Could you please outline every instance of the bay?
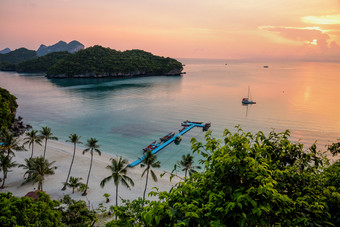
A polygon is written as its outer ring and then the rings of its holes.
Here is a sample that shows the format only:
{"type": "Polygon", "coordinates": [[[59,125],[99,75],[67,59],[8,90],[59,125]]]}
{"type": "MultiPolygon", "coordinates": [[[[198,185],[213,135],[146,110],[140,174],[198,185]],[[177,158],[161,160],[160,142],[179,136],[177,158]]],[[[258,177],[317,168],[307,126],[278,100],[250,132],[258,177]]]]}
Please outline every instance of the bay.
{"type": "MultiPolygon", "coordinates": [[[[181,122],[185,120],[212,122],[213,137],[221,138],[225,128],[235,133],[235,126],[240,125],[243,130],[255,133],[260,130],[267,133],[274,129],[278,132],[290,129],[293,141],[304,142],[306,150],[317,139],[318,150],[325,150],[327,145],[340,138],[340,109],[338,100],[340,95],[340,63],[312,62],[251,62],[212,60],[180,59],[186,66],[184,76],[159,76],[123,79],[47,79],[43,75],[0,72],[0,86],[8,90],[18,98],[18,114],[35,129],[39,129],[43,126],[49,126],[60,141],[65,141],[70,133],[81,135],[83,142],[92,137],[97,138],[103,152],[126,158],[131,162],[142,156],[142,148],[170,132],[179,132],[181,122]],[[245,106],[241,104],[241,99],[247,96],[249,85],[252,97],[258,104],[245,106]]],[[[205,138],[201,129],[196,128],[185,134],[180,145],[172,144],[158,153],[158,158],[161,162],[162,169],[169,171],[181,156],[190,152],[190,140],[193,136],[202,142],[205,138]]]]}

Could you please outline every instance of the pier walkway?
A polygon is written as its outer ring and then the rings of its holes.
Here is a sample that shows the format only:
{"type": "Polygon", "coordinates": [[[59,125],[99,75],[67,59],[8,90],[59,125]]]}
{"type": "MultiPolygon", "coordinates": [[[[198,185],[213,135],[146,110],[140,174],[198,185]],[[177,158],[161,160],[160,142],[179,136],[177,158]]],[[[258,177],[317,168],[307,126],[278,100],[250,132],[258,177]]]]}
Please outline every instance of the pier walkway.
{"type": "MultiPolygon", "coordinates": [[[[155,154],[170,144],[175,141],[176,137],[182,136],[193,128],[195,127],[199,127],[203,128],[203,131],[205,131],[210,127],[210,123],[207,123],[205,124],[201,122],[196,122],[184,121],[182,124],[184,127],[180,132],[153,150],[152,151],[152,152],[150,153],[155,154]]],[[[135,161],[129,164],[128,167],[133,167],[141,163],[145,156],[141,156],[143,157],[139,158],[135,161]]]]}

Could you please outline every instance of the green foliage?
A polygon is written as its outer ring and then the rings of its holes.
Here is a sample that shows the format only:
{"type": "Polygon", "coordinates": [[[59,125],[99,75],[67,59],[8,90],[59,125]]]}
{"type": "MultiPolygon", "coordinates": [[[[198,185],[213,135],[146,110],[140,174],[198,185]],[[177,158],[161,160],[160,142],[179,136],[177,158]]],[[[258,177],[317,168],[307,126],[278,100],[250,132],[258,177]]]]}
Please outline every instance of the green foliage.
{"type": "Polygon", "coordinates": [[[41,157],[35,157],[27,159],[25,159],[26,164],[24,165],[20,165],[20,167],[22,167],[27,170],[24,174],[28,176],[22,184],[26,184],[32,182],[33,184],[38,183],[38,190],[43,190],[43,183],[45,179],[46,176],[55,174],[54,170],[58,168],[55,166],[51,166],[56,162],[54,161],[50,162],[46,159],[44,157],[40,156],[41,157]]]}
{"type": "Polygon", "coordinates": [[[153,55],[150,53],[140,50],[130,50],[122,52],[99,46],[94,46],[77,52],[59,61],[47,70],[47,76],[66,75],[69,77],[76,75],[87,74],[91,74],[96,76],[101,75],[114,76],[131,75],[129,76],[138,75],[158,75],[167,74],[174,70],[182,71],[182,64],[174,59],[161,57],[153,55]]]}
{"type": "Polygon", "coordinates": [[[0,87],[0,128],[9,129],[12,125],[14,123],[16,111],[18,105],[16,101],[16,97],[10,94],[7,90],[0,87]]]}
{"type": "Polygon", "coordinates": [[[142,219],[142,213],[144,209],[143,207],[148,205],[150,202],[139,197],[137,200],[129,201],[131,200],[126,200],[122,199],[123,206],[111,206],[110,209],[115,215],[119,217],[119,219],[111,221],[106,224],[107,227],[118,227],[123,226],[127,227],[131,226],[143,226],[142,219]]]}
{"type": "MultiPolygon", "coordinates": [[[[134,183],[131,178],[127,176],[127,159],[123,159],[121,156],[118,160],[111,158],[111,165],[106,165],[106,169],[110,170],[110,175],[102,180],[100,184],[101,188],[105,186],[107,182],[113,180],[116,190],[116,207],[118,204],[118,186],[121,184],[127,188],[130,189],[130,185],[134,187],[134,183]]],[[[108,201],[109,194],[105,193],[104,196],[107,195],[107,199],[108,201]]]]}
{"type": "MultiPolygon", "coordinates": [[[[225,129],[222,141],[212,137],[210,130],[206,135],[206,144],[201,143],[192,138],[192,147],[193,151],[202,155],[201,163],[205,166],[205,172],[193,174],[168,192],[152,193],[159,196],[160,201],[151,202],[136,214],[122,213],[119,208],[115,208],[121,223],[129,223],[130,225],[153,226],[303,226],[338,226],[340,198],[339,189],[339,161],[329,167],[328,160],[317,151],[315,143],[306,151],[301,143],[292,143],[289,139],[289,130],[281,133],[270,132],[268,136],[259,131],[257,134],[245,133],[238,126],[235,134],[225,129]],[[128,221],[134,219],[134,224],[128,221]]],[[[124,208],[120,208],[128,211],[132,207],[124,208]]]]}
{"type": "Polygon", "coordinates": [[[39,196],[38,200],[35,201],[28,197],[23,197],[19,198],[14,196],[10,193],[0,193],[0,220],[1,226],[63,226],[63,223],[61,221],[61,213],[57,209],[59,202],[50,199],[48,195],[42,192],[36,192],[39,196]]]}
{"type": "MultiPolygon", "coordinates": [[[[14,64],[17,64],[33,58],[38,56],[35,50],[29,50],[25,48],[20,48],[5,54],[0,54],[0,63],[14,64]]],[[[2,70],[1,67],[0,69],[2,70]]]]}
{"type": "Polygon", "coordinates": [[[48,54],[44,56],[38,57],[19,63],[16,69],[16,71],[20,72],[33,73],[38,73],[47,72],[48,69],[62,59],[63,59],[71,55],[70,53],[65,51],[66,52],[55,52],[48,54]]]}
{"type": "Polygon", "coordinates": [[[75,191],[75,189],[81,188],[79,187],[83,185],[82,181],[81,183],[82,178],[80,177],[76,177],[70,176],[69,180],[70,181],[66,182],[63,183],[65,187],[69,187],[72,188],[72,195],[75,191]]]}
{"type": "Polygon", "coordinates": [[[66,205],[67,206],[60,206],[59,210],[61,211],[62,216],[61,218],[62,222],[68,226],[93,226],[93,225],[97,220],[95,211],[91,210],[89,210],[85,202],[81,200],[77,201],[72,199],[68,196],[67,195],[60,201],[66,205]]]}

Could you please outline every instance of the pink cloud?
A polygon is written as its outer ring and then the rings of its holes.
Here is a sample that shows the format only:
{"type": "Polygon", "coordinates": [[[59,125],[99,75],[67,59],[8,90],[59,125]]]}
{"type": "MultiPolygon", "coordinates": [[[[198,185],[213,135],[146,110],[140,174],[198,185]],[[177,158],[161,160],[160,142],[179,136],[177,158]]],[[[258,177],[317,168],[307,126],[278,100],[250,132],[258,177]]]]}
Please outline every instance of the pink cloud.
{"type": "Polygon", "coordinates": [[[277,33],[281,36],[291,40],[300,41],[307,41],[311,42],[316,39],[319,40],[319,39],[323,39],[328,40],[329,36],[321,31],[316,29],[302,28],[279,27],[266,27],[265,30],[277,33]]]}

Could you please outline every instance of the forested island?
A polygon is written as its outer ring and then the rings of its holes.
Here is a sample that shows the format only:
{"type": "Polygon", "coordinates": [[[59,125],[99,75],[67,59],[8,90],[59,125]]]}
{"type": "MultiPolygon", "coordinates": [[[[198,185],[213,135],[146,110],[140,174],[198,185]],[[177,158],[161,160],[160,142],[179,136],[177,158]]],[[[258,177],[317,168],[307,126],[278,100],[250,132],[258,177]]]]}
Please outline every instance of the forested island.
{"type": "Polygon", "coordinates": [[[19,50],[16,50],[4,55],[0,56],[0,70],[9,71],[14,71],[26,73],[45,73],[48,78],[88,78],[111,77],[130,77],[137,76],[160,75],[181,75],[183,68],[182,63],[172,58],[157,56],[142,50],[135,50],[119,51],[97,45],[72,53],[66,52],[55,52],[39,57],[35,51],[30,51],[24,48],[20,49],[20,56],[29,56],[19,59],[16,57],[19,50]]]}

